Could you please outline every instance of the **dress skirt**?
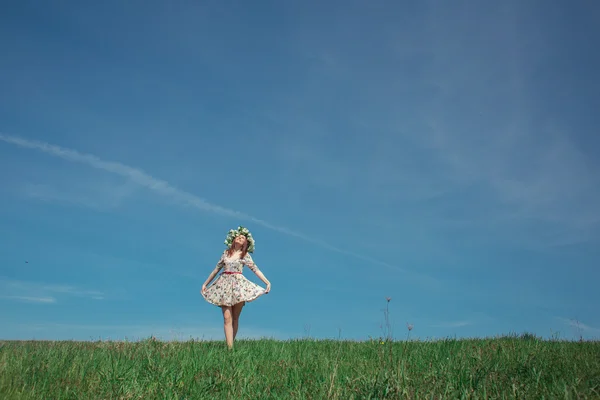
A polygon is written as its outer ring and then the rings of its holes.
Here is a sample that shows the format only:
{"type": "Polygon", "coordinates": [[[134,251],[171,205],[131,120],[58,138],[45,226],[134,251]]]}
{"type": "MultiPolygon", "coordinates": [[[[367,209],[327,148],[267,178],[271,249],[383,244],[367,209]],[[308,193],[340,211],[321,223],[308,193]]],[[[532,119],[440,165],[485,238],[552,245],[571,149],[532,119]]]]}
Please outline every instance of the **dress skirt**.
{"type": "Polygon", "coordinates": [[[216,306],[232,306],[241,302],[250,302],[265,294],[265,289],[254,283],[249,280],[240,273],[238,274],[222,274],[210,285],[206,289],[202,295],[206,301],[216,306]]]}

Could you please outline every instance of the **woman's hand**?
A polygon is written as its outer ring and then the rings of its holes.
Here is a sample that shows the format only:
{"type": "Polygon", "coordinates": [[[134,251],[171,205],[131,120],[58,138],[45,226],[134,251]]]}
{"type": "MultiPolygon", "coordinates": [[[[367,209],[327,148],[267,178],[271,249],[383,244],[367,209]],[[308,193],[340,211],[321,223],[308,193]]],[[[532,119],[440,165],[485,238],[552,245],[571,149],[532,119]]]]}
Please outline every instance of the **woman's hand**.
{"type": "Polygon", "coordinates": [[[206,290],[206,284],[203,284],[201,290],[201,294],[204,294],[206,290]]]}
{"type": "Polygon", "coordinates": [[[265,291],[265,294],[268,294],[270,292],[271,288],[271,284],[269,283],[268,282],[267,287],[265,291]]]}

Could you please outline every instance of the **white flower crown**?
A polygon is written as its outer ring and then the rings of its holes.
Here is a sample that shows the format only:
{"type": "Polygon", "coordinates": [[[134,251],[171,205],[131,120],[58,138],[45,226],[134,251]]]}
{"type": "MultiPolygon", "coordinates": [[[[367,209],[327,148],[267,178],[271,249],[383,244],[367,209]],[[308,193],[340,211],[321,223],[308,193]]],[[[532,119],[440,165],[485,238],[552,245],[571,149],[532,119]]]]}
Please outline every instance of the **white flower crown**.
{"type": "Polygon", "coordinates": [[[248,242],[248,247],[247,251],[250,253],[253,253],[255,249],[255,243],[254,239],[248,229],[240,225],[236,230],[230,229],[224,243],[229,248],[232,244],[236,237],[240,235],[244,235],[248,242]]]}

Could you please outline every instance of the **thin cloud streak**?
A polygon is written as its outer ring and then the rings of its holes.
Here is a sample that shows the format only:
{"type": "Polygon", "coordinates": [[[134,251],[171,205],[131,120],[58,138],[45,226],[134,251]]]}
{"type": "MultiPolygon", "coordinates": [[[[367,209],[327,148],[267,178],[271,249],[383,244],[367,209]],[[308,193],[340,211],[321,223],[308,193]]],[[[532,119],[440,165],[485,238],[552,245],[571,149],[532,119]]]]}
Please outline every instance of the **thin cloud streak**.
{"type": "Polygon", "coordinates": [[[42,288],[45,290],[51,291],[53,292],[67,294],[72,296],[89,297],[96,299],[103,299],[104,297],[102,292],[94,290],[80,290],[74,287],[66,285],[47,285],[42,288]]]}
{"type": "Polygon", "coordinates": [[[4,278],[0,278],[0,290],[4,293],[8,293],[2,298],[24,301],[42,303],[55,303],[57,300],[48,293],[60,294],[77,297],[86,297],[98,300],[104,299],[104,293],[96,290],[84,290],[68,285],[58,285],[24,281],[14,280],[4,278]]]}
{"type": "Polygon", "coordinates": [[[42,297],[20,296],[12,296],[8,295],[10,296],[0,296],[0,298],[19,301],[31,303],[46,303],[44,304],[52,303],[56,303],[56,299],[52,297],[42,297]]]}
{"type": "Polygon", "coordinates": [[[560,320],[563,324],[567,325],[576,330],[577,332],[593,334],[600,334],[600,328],[590,326],[582,322],[577,319],[569,319],[562,317],[556,317],[556,319],[560,320]]]}
{"type": "Polygon", "coordinates": [[[448,322],[429,325],[430,327],[437,328],[455,328],[467,326],[474,324],[470,321],[455,321],[453,322],[448,322]]]}
{"type": "MultiPolygon", "coordinates": [[[[193,206],[201,210],[234,218],[251,221],[264,227],[302,240],[332,251],[386,267],[392,269],[417,275],[403,268],[349,251],[338,248],[322,241],[313,239],[284,227],[277,226],[247,214],[220,206],[209,202],[197,196],[174,187],[165,181],[151,176],[143,171],[118,162],[106,161],[90,154],[84,154],[74,150],[65,148],[40,141],[23,139],[15,136],[0,133],[0,140],[24,148],[40,151],[69,161],[86,164],[94,168],[99,169],[125,177],[140,185],[152,190],[164,196],[169,197],[179,203],[193,206]]],[[[432,277],[422,276],[425,281],[433,282],[432,277]]]]}

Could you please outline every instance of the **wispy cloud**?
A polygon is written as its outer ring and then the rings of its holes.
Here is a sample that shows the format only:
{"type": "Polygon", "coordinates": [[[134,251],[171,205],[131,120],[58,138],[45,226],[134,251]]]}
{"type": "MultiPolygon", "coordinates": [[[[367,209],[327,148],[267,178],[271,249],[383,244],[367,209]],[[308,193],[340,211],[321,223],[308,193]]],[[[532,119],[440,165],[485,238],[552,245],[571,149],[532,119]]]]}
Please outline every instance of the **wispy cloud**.
{"type": "Polygon", "coordinates": [[[87,290],[69,285],[59,285],[28,281],[15,280],[4,278],[0,278],[0,291],[4,294],[2,297],[8,299],[18,301],[23,301],[39,303],[57,303],[55,296],[60,295],[65,296],[90,298],[96,300],[102,300],[105,296],[103,292],[95,290],[87,290]]]}
{"type": "MultiPolygon", "coordinates": [[[[416,119],[420,120],[419,139],[430,151],[430,156],[443,163],[441,176],[459,190],[478,193],[477,204],[485,203],[486,213],[465,213],[463,220],[478,227],[491,225],[487,215],[494,215],[493,224],[509,226],[512,238],[533,246],[552,246],[598,240],[600,224],[600,178],[594,171],[598,160],[589,157],[577,141],[584,141],[585,133],[573,131],[560,113],[549,113],[555,106],[538,96],[539,81],[533,66],[546,64],[549,41],[540,33],[545,31],[534,25],[522,27],[518,24],[520,9],[514,5],[504,4],[495,10],[482,10],[476,20],[466,11],[445,6],[427,16],[428,39],[423,41],[421,50],[432,57],[424,68],[425,78],[440,88],[423,107],[416,119]],[[480,31],[484,24],[489,36],[495,38],[497,46],[486,46],[468,32],[480,31]],[[502,63],[495,62],[500,57],[508,62],[502,63]],[[449,30],[457,33],[448,36],[449,30]]],[[[549,87],[556,83],[548,80],[549,87]]]]}
{"type": "Polygon", "coordinates": [[[570,319],[562,317],[556,317],[556,319],[560,321],[564,324],[572,328],[576,334],[585,334],[600,335],[600,328],[591,326],[584,323],[576,319],[570,319]]]}
{"type": "Polygon", "coordinates": [[[468,320],[460,320],[458,321],[454,321],[442,322],[434,324],[429,325],[430,327],[437,328],[455,328],[473,325],[473,322],[468,320]]]}
{"type": "Polygon", "coordinates": [[[567,230],[571,234],[586,232],[600,224],[600,181],[589,169],[585,157],[564,134],[553,134],[550,130],[543,140],[532,136],[529,132],[523,131],[518,134],[506,135],[502,134],[483,145],[475,146],[471,144],[474,139],[469,135],[451,134],[436,123],[433,143],[449,167],[447,171],[453,173],[453,179],[465,185],[476,183],[488,188],[494,196],[495,210],[503,212],[505,218],[512,220],[543,222],[557,225],[567,230]]]}
{"type": "MultiPolygon", "coordinates": [[[[541,118],[532,125],[518,108],[518,101],[505,112],[491,111],[477,101],[490,93],[507,101],[524,96],[516,89],[482,79],[471,79],[482,73],[474,70],[467,75],[444,80],[441,73],[427,78],[444,85],[445,93],[434,96],[414,118],[410,128],[404,128],[405,123],[386,116],[381,119],[361,117],[359,111],[347,117],[369,138],[361,148],[360,156],[341,155],[335,150],[327,151],[327,135],[317,121],[306,121],[307,117],[296,116],[282,106],[281,113],[301,127],[285,126],[286,130],[299,134],[281,140],[277,153],[290,172],[314,185],[337,192],[350,189],[359,181],[361,186],[359,216],[368,220],[380,218],[383,209],[406,211],[420,226],[430,229],[429,237],[435,237],[442,229],[469,231],[483,240],[501,235],[507,240],[520,246],[541,248],[597,241],[600,237],[600,177],[593,172],[597,161],[586,155],[560,123],[541,118]],[[466,89],[470,93],[462,106],[468,109],[469,115],[447,112],[458,108],[457,101],[466,89]],[[473,81],[465,88],[464,81],[473,81]],[[481,235],[482,229],[490,233],[481,235]],[[369,122],[360,123],[361,118],[369,122]]],[[[457,61],[462,69],[462,61],[457,61]]]]}
{"type": "Polygon", "coordinates": [[[104,293],[99,291],[93,290],[82,290],[78,288],[68,285],[44,285],[41,290],[45,290],[56,293],[60,293],[72,296],[83,297],[88,297],[99,300],[104,298],[104,293]]]}
{"type": "Polygon", "coordinates": [[[433,328],[449,329],[480,325],[479,326],[487,325],[494,322],[494,318],[486,313],[482,312],[471,312],[456,319],[446,320],[440,318],[426,318],[421,320],[421,325],[433,328]]]}
{"type": "Polygon", "coordinates": [[[26,296],[6,295],[2,295],[0,298],[1,298],[18,301],[32,303],[55,303],[56,299],[53,297],[38,297],[26,296]]]}
{"type": "Polygon", "coordinates": [[[0,140],[19,147],[38,151],[73,162],[85,164],[91,167],[122,176],[158,194],[169,198],[176,204],[195,207],[200,210],[241,220],[251,221],[264,227],[299,239],[338,253],[343,254],[371,263],[376,264],[398,271],[406,272],[423,282],[432,283],[432,278],[403,268],[350,251],[338,248],[327,243],[294,231],[288,228],[275,225],[245,213],[213,204],[204,199],[175,187],[163,180],[154,177],[139,169],[117,162],[103,160],[94,155],[81,153],[75,150],[69,149],[39,141],[29,140],[14,136],[0,133],[0,140]]]}

